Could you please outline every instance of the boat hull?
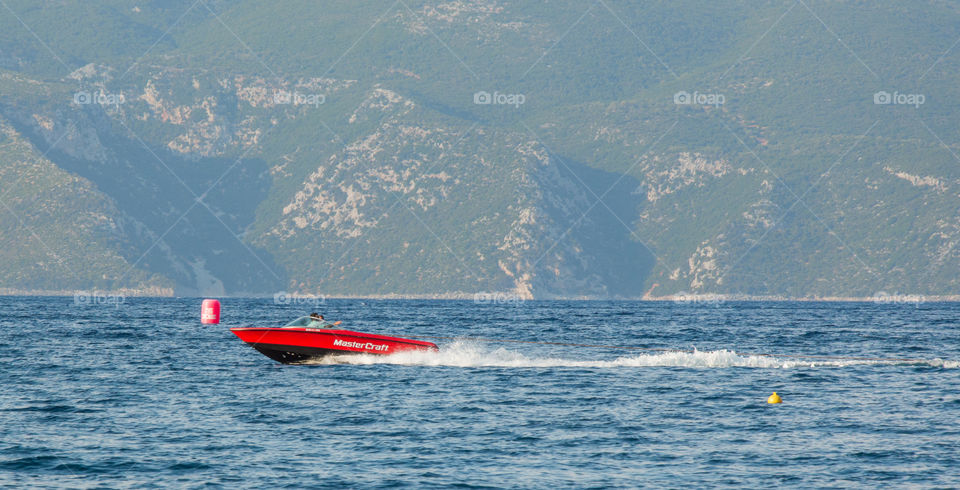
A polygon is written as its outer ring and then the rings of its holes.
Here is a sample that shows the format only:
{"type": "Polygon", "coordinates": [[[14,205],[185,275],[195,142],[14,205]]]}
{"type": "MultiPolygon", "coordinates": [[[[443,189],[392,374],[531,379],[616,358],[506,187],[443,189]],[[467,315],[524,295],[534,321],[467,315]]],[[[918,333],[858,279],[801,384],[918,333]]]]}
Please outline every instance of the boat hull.
{"type": "Polygon", "coordinates": [[[344,330],[311,329],[298,327],[294,328],[243,327],[230,330],[249,345],[266,356],[278,362],[289,364],[316,360],[333,355],[367,354],[378,355],[388,355],[404,351],[431,350],[438,350],[436,345],[429,342],[344,330]]]}

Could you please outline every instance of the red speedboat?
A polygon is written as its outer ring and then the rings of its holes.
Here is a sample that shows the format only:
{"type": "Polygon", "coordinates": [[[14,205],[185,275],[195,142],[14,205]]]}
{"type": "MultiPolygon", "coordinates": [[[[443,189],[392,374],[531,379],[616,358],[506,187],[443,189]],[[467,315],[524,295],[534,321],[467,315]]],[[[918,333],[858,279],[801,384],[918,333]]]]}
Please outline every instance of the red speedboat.
{"type": "Polygon", "coordinates": [[[387,355],[405,351],[418,350],[438,350],[437,346],[430,342],[379,335],[346,330],[339,330],[328,328],[334,326],[310,317],[302,317],[283,327],[239,327],[229,329],[242,340],[266,356],[279,362],[288,364],[318,359],[331,355],[362,354],[387,355]]]}

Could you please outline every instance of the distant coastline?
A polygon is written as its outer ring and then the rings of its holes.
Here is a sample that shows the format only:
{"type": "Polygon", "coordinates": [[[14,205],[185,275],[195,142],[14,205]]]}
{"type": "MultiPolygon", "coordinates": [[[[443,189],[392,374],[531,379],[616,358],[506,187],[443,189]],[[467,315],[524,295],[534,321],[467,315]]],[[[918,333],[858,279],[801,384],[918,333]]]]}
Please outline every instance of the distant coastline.
{"type": "MultiPolygon", "coordinates": [[[[585,296],[529,297],[511,292],[480,292],[476,293],[451,292],[434,294],[402,294],[398,293],[365,295],[345,294],[327,294],[283,293],[285,300],[278,304],[294,304],[308,300],[342,300],[346,299],[369,300],[467,300],[488,304],[513,304],[528,301],[633,301],[672,302],[680,304],[716,304],[741,301],[760,302],[855,302],[885,304],[919,304],[931,302],[960,302],[960,294],[953,295],[891,294],[882,293],[872,296],[814,296],[794,297],[778,295],[704,294],[687,294],[634,297],[605,297],[585,296]]],[[[247,298],[271,298],[277,295],[246,293],[219,295],[176,295],[174,288],[125,288],[110,290],[36,290],[12,288],[0,288],[0,296],[20,297],[33,296],[65,297],[94,296],[151,297],[160,298],[186,297],[247,298]]]]}
{"type": "Polygon", "coordinates": [[[60,296],[67,297],[90,296],[112,296],[135,297],[174,297],[174,288],[154,287],[148,288],[125,288],[105,290],[90,289],[84,290],[41,290],[10,288],[0,288],[0,296],[51,296],[55,297],[60,296]]]}
{"type": "Polygon", "coordinates": [[[648,296],[641,299],[648,301],[670,301],[680,303],[699,303],[743,301],[770,302],[870,302],[884,304],[907,304],[931,302],[960,302],[960,295],[889,294],[879,293],[873,296],[815,296],[795,297],[775,295],[766,296],[762,295],[727,295],[721,294],[683,295],[648,296]]]}

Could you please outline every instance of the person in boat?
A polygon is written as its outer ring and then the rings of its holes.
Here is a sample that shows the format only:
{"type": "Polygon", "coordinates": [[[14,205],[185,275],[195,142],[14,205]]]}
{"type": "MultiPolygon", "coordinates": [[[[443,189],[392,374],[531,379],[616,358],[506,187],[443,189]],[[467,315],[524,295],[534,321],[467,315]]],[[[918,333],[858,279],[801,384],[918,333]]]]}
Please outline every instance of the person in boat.
{"type": "Polygon", "coordinates": [[[310,322],[307,326],[311,328],[331,328],[341,323],[340,320],[334,323],[330,323],[325,320],[323,316],[315,312],[310,314],[310,322]]]}
{"type": "Polygon", "coordinates": [[[332,323],[326,322],[323,316],[317,313],[312,313],[308,316],[302,316],[287,324],[286,326],[291,328],[295,327],[318,328],[331,328],[342,323],[339,321],[332,323]]]}

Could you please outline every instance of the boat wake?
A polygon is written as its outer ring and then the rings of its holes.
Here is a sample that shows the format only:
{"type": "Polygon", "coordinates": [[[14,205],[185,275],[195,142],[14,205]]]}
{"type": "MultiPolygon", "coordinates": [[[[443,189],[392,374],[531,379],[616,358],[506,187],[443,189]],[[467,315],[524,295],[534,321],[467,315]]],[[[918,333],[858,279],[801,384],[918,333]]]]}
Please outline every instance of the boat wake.
{"type": "Polygon", "coordinates": [[[559,357],[531,357],[514,350],[502,348],[490,349],[484,344],[468,341],[457,341],[448,345],[442,346],[439,352],[425,351],[407,351],[386,356],[370,355],[355,355],[331,356],[308,364],[347,364],[362,365],[385,364],[417,366],[482,367],[542,368],[557,367],[590,368],[669,367],[708,368],[725,368],[740,367],[773,369],[777,368],[838,367],[857,365],[915,365],[946,368],[960,368],[960,362],[940,359],[922,360],[866,359],[849,358],[813,359],[740,354],[731,350],[697,351],[670,351],[619,357],[612,360],[578,360],[559,357]]]}

